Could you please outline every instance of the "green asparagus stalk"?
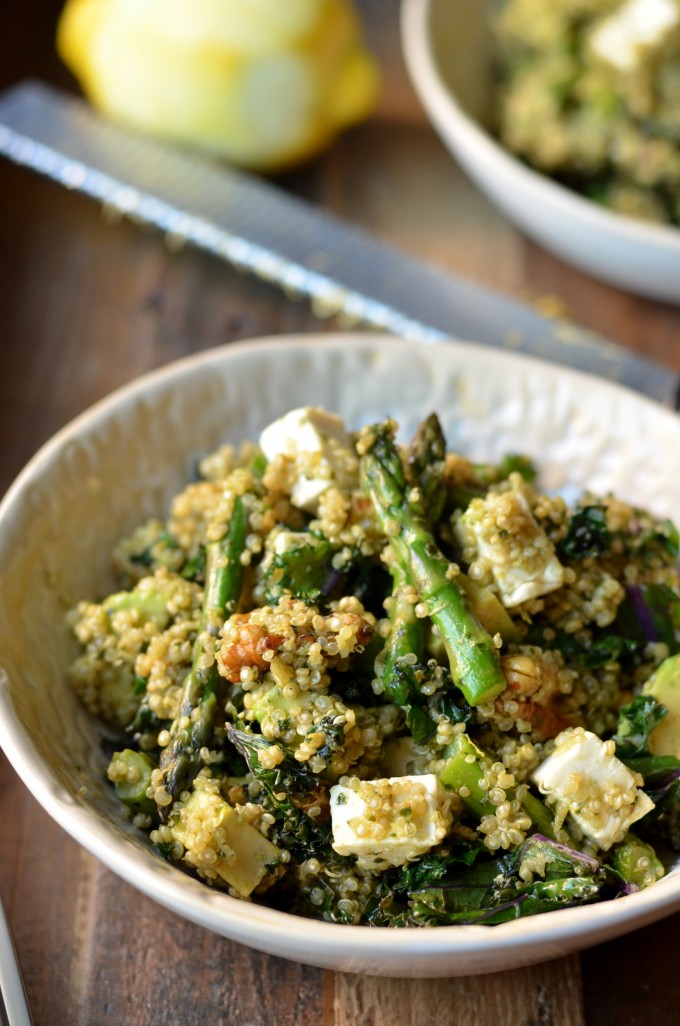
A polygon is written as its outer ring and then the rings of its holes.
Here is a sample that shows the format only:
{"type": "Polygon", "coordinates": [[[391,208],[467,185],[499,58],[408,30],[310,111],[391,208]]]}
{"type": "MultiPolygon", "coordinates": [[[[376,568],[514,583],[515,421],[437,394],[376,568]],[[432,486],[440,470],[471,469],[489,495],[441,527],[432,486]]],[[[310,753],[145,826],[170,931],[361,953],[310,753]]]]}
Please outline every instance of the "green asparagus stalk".
{"type": "Polygon", "coordinates": [[[416,617],[414,604],[410,594],[412,590],[406,585],[403,572],[400,567],[395,567],[393,573],[395,582],[389,612],[390,632],[385,646],[380,678],[386,694],[394,704],[403,707],[420,698],[420,694],[417,684],[417,669],[423,665],[425,653],[425,642],[424,621],[416,617]]]}
{"type": "MultiPolygon", "coordinates": [[[[199,628],[193,651],[192,666],[185,681],[180,702],[179,715],[171,727],[169,744],[163,749],[160,761],[164,787],[173,801],[188,787],[201,767],[200,750],[208,745],[214,728],[220,679],[215,658],[216,637],[225,619],[236,611],[243,581],[243,567],[241,560],[248,528],[247,513],[241,497],[236,497],[229,525],[219,540],[209,542],[206,548],[206,581],[204,599],[199,628]]],[[[172,807],[171,803],[158,808],[161,819],[167,821],[172,807]]]]}
{"type": "MultiPolygon", "coordinates": [[[[418,733],[427,732],[429,716],[414,707],[423,704],[418,684],[418,672],[422,673],[426,644],[425,621],[415,615],[414,590],[409,584],[402,566],[398,563],[392,565],[393,589],[389,612],[390,632],[386,642],[380,675],[385,692],[394,704],[410,712],[415,725],[424,717],[425,723],[420,722],[418,733]]],[[[408,456],[408,473],[413,486],[419,489],[420,502],[430,519],[434,520],[440,515],[444,500],[443,469],[445,454],[445,441],[437,415],[433,414],[420,424],[413,438],[408,456]]],[[[430,720],[429,727],[434,728],[430,720]]]]}
{"type": "MultiPolygon", "coordinates": [[[[457,735],[446,751],[447,759],[439,774],[439,778],[444,786],[459,793],[465,807],[472,815],[481,820],[483,816],[494,813],[495,808],[488,798],[487,790],[479,785],[485,774],[481,762],[485,755],[465,733],[457,735]]],[[[522,800],[523,807],[538,832],[543,835],[554,840],[555,834],[552,814],[540,799],[528,792],[522,800]]],[[[512,800],[514,796],[511,791],[508,795],[508,800],[512,800]]]]}
{"type": "Polygon", "coordinates": [[[426,637],[423,620],[416,616],[411,587],[406,584],[403,572],[397,565],[393,569],[394,586],[389,612],[390,631],[383,650],[382,659],[375,665],[385,693],[391,701],[405,712],[407,725],[416,743],[424,742],[436,731],[436,725],[424,708],[424,699],[419,686],[419,680],[424,673],[426,637]]]}
{"type": "Polygon", "coordinates": [[[446,498],[446,490],[444,482],[444,467],[446,455],[446,441],[437,415],[433,413],[418,425],[412,440],[407,457],[407,480],[418,488],[420,495],[420,503],[423,513],[431,524],[435,524],[441,516],[446,498]]]}
{"type": "Polygon", "coordinates": [[[449,572],[449,562],[438,547],[427,521],[419,488],[409,488],[400,456],[392,437],[392,428],[389,424],[376,426],[367,435],[368,442],[360,463],[363,489],[371,498],[381,525],[408,580],[413,584],[428,615],[439,631],[447,651],[453,679],[471,706],[494,699],[506,686],[493,640],[475,615],[468,599],[449,572]]]}

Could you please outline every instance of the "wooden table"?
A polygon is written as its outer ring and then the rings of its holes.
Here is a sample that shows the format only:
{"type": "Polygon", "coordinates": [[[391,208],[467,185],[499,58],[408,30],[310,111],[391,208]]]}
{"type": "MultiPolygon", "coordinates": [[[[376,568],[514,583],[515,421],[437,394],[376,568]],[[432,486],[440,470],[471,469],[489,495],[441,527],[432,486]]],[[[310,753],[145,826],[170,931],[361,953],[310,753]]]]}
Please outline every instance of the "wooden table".
{"type": "MultiPolygon", "coordinates": [[[[76,844],[40,809],[0,754],[0,888],[13,929],[37,1026],[86,1026],[226,1024],[245,1026],[445,1026],[629,1026],[680,1022],[680,976],[675,967],[680,915],[576,956],[494,976],[433,981],[384,980],[326,972],[262,955],[210,934],[163,910],[112,875],[76,844]]],[[[41,443],[87,405],[145,370],[216,344],[270,333],[333,330],[338,324],[317,322],[306,307],[198,252],[170,253],[159,236],[126,224],[108,225],[95,204],[8,164],[0,163],[0,307],[2,311],[0,395],[0,493],[41,443]]],[[[343,137],[324,157],[283,180],[284,187],[369,228],[413,252],[529,301],[558,301],[573,319],[680,371],[680,310],[632,297],[580,275],[526,241],[483,198],[456,167],[423,118],[399,58],[397,0],[364,0],[362,6],[371,42],[382,63],[385,81],[382,103],[375,119],[343,137]]],[[[31,5],[5,4],[0,17],[0,87],[32,74],[67,88],[75,87],[53,53],[53,35],[60,0],[32,0],[31,5]]]]}

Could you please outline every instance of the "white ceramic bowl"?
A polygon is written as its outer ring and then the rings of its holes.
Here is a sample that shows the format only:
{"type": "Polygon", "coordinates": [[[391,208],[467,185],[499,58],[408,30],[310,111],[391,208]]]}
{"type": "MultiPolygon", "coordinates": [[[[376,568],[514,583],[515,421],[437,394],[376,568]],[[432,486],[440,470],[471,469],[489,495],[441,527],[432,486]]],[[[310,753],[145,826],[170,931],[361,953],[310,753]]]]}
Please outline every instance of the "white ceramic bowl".
{"type": "Polygon", "coordinates": [[[401,36],[406,64],[415,88],[428,115],[447,147],[483,192],[524,232],[550,251],[589,274],[637,294],[680,304],[680,228],[650,224],[608,211],[527,167],[499,145],[484,128],[492,100],[493,83],[491,73],[492,43],[488,26],[488,12],[499,0],[402,0],[401,36]]]}
{"type": "Polygon", "coordinates": [[[174,911],[218,933],[280,956],[347,971],[402,976],[453,976],[498,970],[562,955],[649,922],[680,907],[680,875],[673,873],[650,889],[609,903],[559,911],[494,927],[474,926],[389,930],[307,921],[215,892],[157,857],[143,836],[130,827],[104,779],[105,763],[98,741],[98,727],[67,687],[64,670],[75,654],[63,614],[78,598],[106,594],[113,586],[108,560],[112,543],[146,516],[164,513],[168,500],[190,476],[196,456],[224,441],[257,436],[262,427],[291,407],[312,403],[341,412],[352,427],[394,414],[408,434],[431,409],[440,412],[450,446],[479,459],[494,459],[509,451],[525,451],[539,460],[551,488],[613,490],[668,517],[680,510],[680,479],[668,462],[680,449],[680,420],[676,415],[617,386],[533,360],[465,343],[419,346],[373,335],[320,335],[235,344],[180,361],[124,387],[69,424],[33,458],[0,504],[0,743],[26,786],[63,828],[123,879],[174,911]]]}

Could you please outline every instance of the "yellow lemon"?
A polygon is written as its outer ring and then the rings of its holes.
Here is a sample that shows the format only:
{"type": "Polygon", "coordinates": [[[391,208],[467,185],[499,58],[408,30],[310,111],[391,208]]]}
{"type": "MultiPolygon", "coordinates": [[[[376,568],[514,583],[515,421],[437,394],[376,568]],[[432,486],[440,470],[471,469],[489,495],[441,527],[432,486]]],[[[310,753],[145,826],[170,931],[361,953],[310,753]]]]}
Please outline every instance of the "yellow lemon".
{"type": "Polygon", "coordinates": [[[139,129],[210,151],[241,165],[264,171],[277,170],[311,157],[329,144],[337,132],[371,114],[378,93],[377,65],[364,45],[360,21],[350,0],[67,0],[58,25],[57,44],[61,57],[79,81],[86,96],[104,113],[139,129]]]}

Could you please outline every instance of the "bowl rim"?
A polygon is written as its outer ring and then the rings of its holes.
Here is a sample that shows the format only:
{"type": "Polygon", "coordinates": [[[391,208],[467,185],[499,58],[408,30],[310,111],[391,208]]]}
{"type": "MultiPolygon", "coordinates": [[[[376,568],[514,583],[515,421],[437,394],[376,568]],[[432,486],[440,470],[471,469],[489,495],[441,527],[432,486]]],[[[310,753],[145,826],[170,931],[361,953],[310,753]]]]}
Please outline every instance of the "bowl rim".
{"type": "MultiPolygon", "coordinates": [[[[457,975],[456,960],[461,957],[465,974],[490,972],[565,954],[625,932],[629,923],[634,929],[670,914],[680,905],[680,873],[665,878],[650,888],[613,901],[555,911],[494,926],[466,925],[390,930],[317,921],[234,898],[211,889],[160,859],[154,852],[121,835],[120,828],[77,801],[67,789],[49,777],[45,763],[12,711],[6,674],[0,666],[0,746],[17,774],[41,806],[71,837],[123,880],[170,910],[199,925],[249,946],[308,964],[337,967],[339,950],[351,960],[343,970],[384,973],[388,960],[393,970],[405,974],[428,955],[447,958],[448,971],[434,971],[430,976],[457,975]]],[[[142,400],[149,391],[169,385],[189,372],[204,373],[211,366],[256,350],[263,355],[284,358],[290,347],[401,347],[404,352],[421,348],[422,344],[379,333],[309,333],[269,336],[219,346],[169,362],[122,385],[77,415],[40,447],[14,481],[0,503],[0,533],[25,489],[36,481],[65,443],[119,415],[125,407],[142,400]]],[[[672,418],[678,416],[652,400],[615,383],[514,352],[506,352],[472,342],[453,340],[443,344],[498,360],[543,368],[543,372],[572,377],[630,397],[672,418]]]]}
{"type": "MultiPolygon", "coordinates": [[[[669,225],[649,223],[602,207],[526,165],[497,143],[493,136],[465,111],[442,76],[431,45],[430,24],[434,0],[402,0],[400,14],[402,49],[411,80],[422,104],[440,127],[455,126],[455,131],[479,163],[496,163],[510,184],[539,193],[567,218],[571,218],[586,227],[595,228],[635,245],[654,246],[680,258],[680,229],[669,225]]],[[[459,145],[452,140],[452,147],[459,145]]]]}

